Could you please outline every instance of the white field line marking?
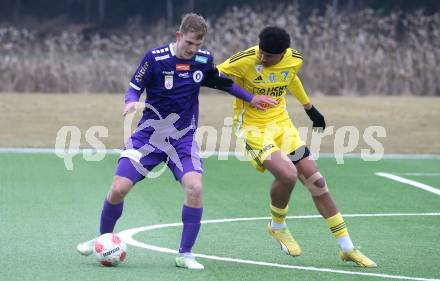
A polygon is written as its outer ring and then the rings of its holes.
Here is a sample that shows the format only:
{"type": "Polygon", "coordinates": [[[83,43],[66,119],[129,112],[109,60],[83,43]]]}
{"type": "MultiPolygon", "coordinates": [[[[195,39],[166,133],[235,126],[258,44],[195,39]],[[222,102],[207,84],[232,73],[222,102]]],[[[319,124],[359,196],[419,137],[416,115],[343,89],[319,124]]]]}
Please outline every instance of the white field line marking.
{"type": "MultiPolygon", "coordinates": [[[[56,152],[60,153],[73,154],[81,154],[85,152],[91,153],[90,152],[102,154],[107,154],[111,155],[120,154],[121,149],[104,149],[82,148],[78,150],[69,151],[69,148],[62,149],[46,148],[31,148],[9,147],[0,147],[0,153],[9,153],[32,154],[53,154],[56,152]]],[[[388,154],[384,154],[382,158],[385,159],[426,159],[433,160],[440,159],[440,154],[434,154],[430,153],[424,154],[419,154],[392,153],[388,154]]],[[[244,157],[244,154],[242,152],[236,153],[237,152],[219,151],[202,151],[202,158],[223,156],[227,156],[234,157],[232,156],[244,157]]],[[[361,153],[348,153],[344,154],[344,158],[361,158],[361,153]]],[[[336,154],[332,153],[320,153],[318,158],[334,158],[336,154]]]]}
{"type": "Polygon", "coordinates": [[[57,153],[59,154],[63,153],[68,154],[81,154],[84,152],[89,152],[91,151],[95,153],[104,154],[111,154],[109,155],[119,154],[123,150],[119,149],[96,149],[88,148],[82,149],[84,148],[74,150],[72,148],[69,152],[69,148],[62,149],[46,148],[28,148],[0,147],[0,153],[6,153],[29,154],[53,154],[57,153]]]}
{"type": "MultiPolygon", "coordinates": [[[[282,264],[248,260],[224,257],[214,256],[202,254],[194,254],[195,256],[208,259],[246,264],[292,269],[301,270],[320,272],[325,272],[349,275],[355,275],[404,280],[429,281],[440,281],[440,279],[435,279],[414,277],[373,273],[359,272],[342,270],[338,270],[327,268],[323,268],[304,266],[298,266],[282,264]]],[[[172,249],[146,244],[133,239],[134,235],[140,232],[164,228],[181,226],[183,223],[173,223],[169,224],[164,224],[154,225],[129,229],[120,232],[119,235],[127,244],[138,247],[154,251],[171,254],[177,254],[177,251],[172,249]]],[[[346,214],[345,217],[383,217],[406,216],[440,216],[440,213],[434,212],[432,213],[406,213],[384,214],[346,214]]],[[[232,222],[263,220],[267,220],[271,217],[257,217],[255,218],[245,218],[223,219],[202,221],[202,224],[232,222]]],[[[306,215],[302,216],[288,216],[289,219],[306,219],[321,218],[321,215],[306,215]]]]}
{"type": "Polygon", "coordinates": [[[431,186],[412,180],[411,180],[401,177],[392,174],[386,173],[374,173],[377,175],[383,177],[388,178],[392,180],[411,185],[418,188],[435,194],[440,196],[440,190],[431,186]]]}
{"type": "Polygon", "coordinates": [[[416,176],[426,176],[431,177],[440,176],[440,173],[392,173],[395,175],[399,175],[416,176]]]}

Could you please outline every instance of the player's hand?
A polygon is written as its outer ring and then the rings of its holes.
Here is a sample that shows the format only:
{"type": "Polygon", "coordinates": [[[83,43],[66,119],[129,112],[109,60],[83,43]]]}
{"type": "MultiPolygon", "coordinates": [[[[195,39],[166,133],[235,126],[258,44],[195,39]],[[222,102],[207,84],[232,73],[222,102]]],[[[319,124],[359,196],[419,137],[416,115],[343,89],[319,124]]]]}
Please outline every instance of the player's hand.
{"type": "Polygon", "coordinates": [[[123,111],[123,117],[124,117],[128,114],[136,111],[136,106],[138,102],[130,102],[126,104],[123,111]]]}
{"type": "Polygon", "coordinates": [[[272,98],[268,96],[262,95],[254,95],[254,96],[251,101],[250,104],[254,107],[261,110],[266,110],[267,108],[271,108],[277,105],[278,103],[278,101],[277,101],[272,98]]]}
{"type": "Polygon", "coordinates": [[[324,117],[313,105],[310,109],[305,109],[306,112],[309,117],[313,122],[313,129],[314,131],[323,132],[326,127],[326,125],[324,117]]]}

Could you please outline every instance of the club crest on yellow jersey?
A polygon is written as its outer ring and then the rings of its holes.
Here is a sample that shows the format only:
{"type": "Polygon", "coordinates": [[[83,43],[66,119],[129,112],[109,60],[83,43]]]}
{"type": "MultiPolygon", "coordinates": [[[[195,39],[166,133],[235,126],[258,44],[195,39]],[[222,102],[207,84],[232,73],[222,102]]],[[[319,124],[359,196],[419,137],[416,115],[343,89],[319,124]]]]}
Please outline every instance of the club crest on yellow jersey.
{"type": "Polygon", "coordinates": [[[271,83],[274,83],[275,81],[275,74],[274,73],[270,73],[268,77],[268,78],[271,83]]]}

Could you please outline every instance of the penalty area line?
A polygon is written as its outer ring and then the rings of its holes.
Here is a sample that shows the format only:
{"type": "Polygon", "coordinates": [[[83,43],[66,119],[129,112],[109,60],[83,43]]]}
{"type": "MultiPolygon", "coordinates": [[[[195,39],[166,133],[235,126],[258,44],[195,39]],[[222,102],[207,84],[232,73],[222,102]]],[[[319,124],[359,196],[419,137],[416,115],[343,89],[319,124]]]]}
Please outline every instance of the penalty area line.
{"type": "Polygon", "coordinates": [[[374,173],[378,176],[383,177],[399,182],[416,187],[417,188],[427,191],[440,196],[440,190],[436,188],[429,185],[425,184],[412,180],[391,174],[390,173],[378,172],[379,173],[374,173]]]}
{"type": "MultiPolygon", "coordinates": [[[[379,273],[363,272],[333,269],[329,268],[322,268],[310,266],[300,266],[267,262],[226,257],[222,257],[196,253],[194,255],[198,257],[207,259],[253,265],[272,267],[289,269],[331,273],[349,275],[367,276],[372,277],[392,279],[403,280],[428,281],[440,281],[440,279],[425,278],[396,275],[392,275],[379,273]]],[[[177,254],[177,250],[147,244],[136,240],[132,237],[137,233],[151,230],[172,227],[178,227],[182,225],[182,223],[171,223],[169,224],[165,224],[153,225],[129,229],[120,232],[119,235],[127,244],[141,248],[158,252],[170,254],[177,254]]],[[[407,213],[373,214],[350,214],[344,216],[348,217],[380,217],[403,216],[440,216],[440,212],[434,212],[430,213],[407,213]]],[[[201,221],[205,224],[259,220],[267,219],[267,217],[256,217],[254,218],[236,218],[201,221]]],[[[310,219],[321,218],[321,216],[315,215],[289,216],[288,219],[310,219]]]]}

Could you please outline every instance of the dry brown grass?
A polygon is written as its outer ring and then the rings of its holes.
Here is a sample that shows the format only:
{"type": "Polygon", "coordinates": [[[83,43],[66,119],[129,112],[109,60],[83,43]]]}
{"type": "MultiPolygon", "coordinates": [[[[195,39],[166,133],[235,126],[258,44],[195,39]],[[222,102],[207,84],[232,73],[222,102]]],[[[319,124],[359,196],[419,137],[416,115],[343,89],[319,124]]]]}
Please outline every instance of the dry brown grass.
{"type": "MultiPolygon", "coordinates": [[[[407,95],[440,96],[440,90],[440,28],[440,13],[425,15],[420,11],[404,14],[395,12],[385,15],[368,9],[359,11],[334,13],[330,8],[323,14],[313,13],[307,18],[300,14],[295,6],[274,5],[271,10],[259,11],[254,7],[233,8],[211,21],[211,26],[206,45],[215,55],[217,64],[236,52],[257,44],[258,33],[264,26],[277,24],[286,27],[292,38],[292,47],[300,51],[305,58],[301,76],[310,93],[321,93],[327,95],[407,95]]],[[[67,93],[71,92],[118,93],[126,89],[128,79],[135,69],[144,51],[171,42],[176,27],[167,28],[161,21],[154,25],[144,25],[138,22],[125,27],[124,32],[105,37],[96,35],[89,38],[70,32],[42,36],[31,30],[19,30],[12,27],[0,29],[0,92],[40,92],[67,93]]]]}
{"type": "MultiPolygon", "coordinates": [[[[123,95],[89,94],[60,95],[50,94],[0,94],[0,147],[54,147],[56,134],[62,126],[72,125],[80,128],[83,136],[81,143],[82,147],[88,146],[84,139],[84,133],[91,126],[106,126],[109,131],[109,137],[103,140],[107,148],[121,148],[123,143],[123,126],[121,114],[123,103],[123,95]]],[[[351,125],[357,127],[362,134],[364,128],[374,125],[386,127],[387,137],[383,139],[379,139],[384,145],[386,153],[440,153],[440,127],[437,122],[440,118],[440,98],[392,97],[369,97],[365,98],[345,97],[317,97],[312,99],[317,107],[325,116],[329,126],[335,126],[335,130],[343,126],[351,125]]],[[[222,93],[209,93],[202,91],[200,98],[200,126],[209,125],[214,126],[220,132],[223,125],[224,118],[232,114],[232,97],[222,93]]],[[[312,125],[300,106],[293,98],[288,98],[288,105],[289,111],[297,127],[312,125]]],[[[323,139],[321,152],[332,152],[334,135],[323,139]]],[[[365,143],[361,142],[355,152],[368,147],[365,143]]]]}

